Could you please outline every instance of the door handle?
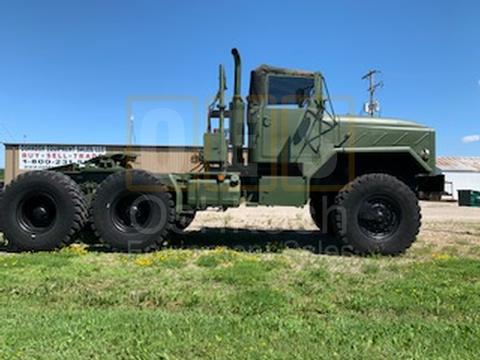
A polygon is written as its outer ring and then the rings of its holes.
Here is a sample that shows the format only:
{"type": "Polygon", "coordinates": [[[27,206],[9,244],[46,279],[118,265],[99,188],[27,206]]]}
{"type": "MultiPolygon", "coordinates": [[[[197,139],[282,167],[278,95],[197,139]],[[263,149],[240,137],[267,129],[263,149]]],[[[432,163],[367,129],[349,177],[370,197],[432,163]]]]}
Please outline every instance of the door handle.
{"type": "Polygon", "coordinates": [[[263,116],[263,120],[262,122],[265,127],[269,127],[271,125],[271,121],[269,116],[263,116]]]}

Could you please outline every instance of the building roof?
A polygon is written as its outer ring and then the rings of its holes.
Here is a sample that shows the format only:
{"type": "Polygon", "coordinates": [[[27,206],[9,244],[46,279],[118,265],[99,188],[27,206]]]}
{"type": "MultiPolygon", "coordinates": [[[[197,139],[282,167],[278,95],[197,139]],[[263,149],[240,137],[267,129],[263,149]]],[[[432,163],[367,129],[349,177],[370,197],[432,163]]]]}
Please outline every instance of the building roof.
{"type": "Polygon", "coordinates": [[[443,171],[451,171],[474,172],[480,172],[480,157],[476,157],[472,156],[473,157],[459,156],[444,156],[437,158],[436,166],[443,171]]]}
{"type": "Polygon", "coordinates": [[[97,143],[93,144],[65,143],[2,143],[7,148],[17,148],[21,146],[84,146],[98,146],[110,148],[126,148],[133,149],[131,148],[140,149],[165,149],[193,151],[199,150],[203,147],[192,145],[148,145],[126,144],[101,144],[97,143]]]}

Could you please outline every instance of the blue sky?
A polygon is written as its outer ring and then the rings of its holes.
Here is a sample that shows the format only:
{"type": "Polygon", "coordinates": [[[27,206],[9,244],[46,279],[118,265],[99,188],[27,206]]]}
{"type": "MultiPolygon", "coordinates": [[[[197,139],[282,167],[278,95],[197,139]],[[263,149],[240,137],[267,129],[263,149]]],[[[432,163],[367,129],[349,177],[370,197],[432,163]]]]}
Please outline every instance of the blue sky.
{"type": "MultiPolygon", "coordinates": [[[[442,155],[480,155],[480,142],[462,143],[463,136],[480,134],[480,3],[476,1],[301,1],[150,1],[88,0],[78,1],[50,0],[10,1],[2,0],[0,4],[0,142],[26,142],[69,143],[125,143],[127,138],[127,106],[131,97],[136,124],[135,132],[137,143],[184,144],[199,144],[204,125],[205,105],[216,91],[218,62],[226,65],[228,80],[232,89],[232,62],[229,50],[234,46],[240,49],[244,66],[242,90],[247,93],[249,71],[261,63],[323,71],[331,92],[338,100],[336,112],[344,112],[351,108],[358,114],[366,97],[366,83],[359,78],[370,68],[380,68],[385,86],[378,93],[383,115],[411,119],[437,128],[438,153],[442,155]]],[[[2,148],[0,165],[4,164],[2,148]]]]}

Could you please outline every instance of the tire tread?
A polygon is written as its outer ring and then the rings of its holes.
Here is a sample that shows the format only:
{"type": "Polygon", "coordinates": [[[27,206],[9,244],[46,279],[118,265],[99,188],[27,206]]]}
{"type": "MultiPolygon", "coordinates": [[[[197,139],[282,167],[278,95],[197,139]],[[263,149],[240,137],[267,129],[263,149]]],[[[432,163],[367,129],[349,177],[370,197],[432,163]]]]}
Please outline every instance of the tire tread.
{"type": "MultiPolygon", "coordinates": [[[[395,177],[391,175],[383,173],[373,173],[364,175],[358,177],[341,189],[336,198],[335,201],[336,206],[341,207],[346,202],[353,192],[362,191],[362,188],[367,184],[373,182],[385,182],[394,183],[397,187],[397,191],[401,192],[404,198],[414,202],[410,205],[414,207],[414,212],[412,210],[413,222],[417,224],[413,241],[409,242],[405,247],[389,253],[389,255],[396,256],[404,253],[413,245],[420,230],[421,224],[421,209],[419,205],[418,200],[412,190],[404,183],[395,177]]],[[[350,245],[347,234],[340,231],[342,227],[342,215],[338,212],[334,216],[335,220],[336,234],[338,239],[344,243],[350,245]]],[[[354,252],[359,255],[364,255],[367,253],[353,246],[352,247],[354,252]]]]}
{"type": "Polygon", "coordinates": [[[95,235],[103,244],[108,246],[112,251],[125,251],[125,249],[116,246],[110,243],[103,237],[101,232],[96,225],[94,220],[96,215],[94,213],[95,203],[99,193],[100,194],[112,184],[120,180],[119,178],[125,178],[126,171],[134,173],[145,181],[147,181],[156,187],[160,187],[165,196],[167,196],[169,216],[166,225],[158,235],[158,240],[149,246],[141,249],[142,252],[149,252],[158,250],[167,239],[168,235],[174,227],[176,215],[175,214],[175,204],[172,195],[169,191],[167,186],[161,182],[159,178],[147,171],[143,170],[128,170],[115,173],[106,178],[98,187],[92,199],[92,205],[89,210],[89,218],[91,223],[91,227],[95,235]]]}
{"type": "MultiPolygon", "coordinates": [[[[61,239],[56,247],[49,250],[58,249],[69,245],[75,241],[75,237],[82,229],[88,217],[87,205],[85,197],[80,187],[72,178],[65,174],[58,172],[46,170],[42,170],[40,171],[32,171],[21,174],[13,180],[6,186],[4,195],[3,193],[1,198],[8,192],[15,192],[15,188],[22,183],[37,180],[35,179],[41,178],[65,190],[69,195],[73,203],[74,213],[72,224],[67,234],[61,239]]],[[[14,251],[29,250],[20,245],[15,242],[15,239],[8,239],[9,248],[14,251]]],[[[4,210],[2,205],[2,218],[4,210]]]]}

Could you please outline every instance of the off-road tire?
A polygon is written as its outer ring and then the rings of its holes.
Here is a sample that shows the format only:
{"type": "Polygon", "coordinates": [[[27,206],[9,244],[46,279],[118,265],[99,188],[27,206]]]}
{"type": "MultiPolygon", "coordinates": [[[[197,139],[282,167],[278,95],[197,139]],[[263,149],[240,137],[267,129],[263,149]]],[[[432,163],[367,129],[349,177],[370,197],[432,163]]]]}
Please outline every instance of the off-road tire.
{"type": "Polygon", "coordinates": [[[78,184],[65,174],[52,171],[32,171],[20,175],[7,186],[3,195],[0,216],[4,234],[7,240],[8,246],[12,251],[50,251],[71,244],[87,220],[88,214],[85,197],[78,184]],[[48,222],[39,227],[39,216],[45,218],[45,211],[41,210],[42,206],[50,215],[48,222]]]}
{"type": "Polygon", "coordinates": [[[335,216],[335,221],[337,237],[344,243],[352,247],[354,252],[358,254],[368,254],[397,255],[405,252],[415,241],[421,225],[421,216],[419,204],[415,194],[405,183],[388,174],[375,173],[360,176],[344,187],[336,197],[337,210],[335,216]],[[386,222],[385,231],[381,229],[379,237],[376,232],[378,227],[383,228],[386,222]],[[373,227],[376,231],[365,230],[373,227]]]}
{"type": "Polygon", "coordinates": [[[176,216],[174,202],[166,186],[162,184],[158,178],[149,172],[141,170],[127,170],[112,174],[99,185],[93,199],[91,207],[91,219],[93,219],[93,228],[100,241],[116,251],[129,252],[144,252],[156,250],[166,243],[169,234],[173,228],[176,216]],[[141,226],[135,222],[135,216],[130,212],[135,207],[140,209],[140,203],[134,203],[142,198],[149,208],[146,223],[141,226]],[[128,215],[123,216],[118,212],[123,208],[118,204],[128,198],[134,199],[132,204],[125,205],[128,215]]]}

